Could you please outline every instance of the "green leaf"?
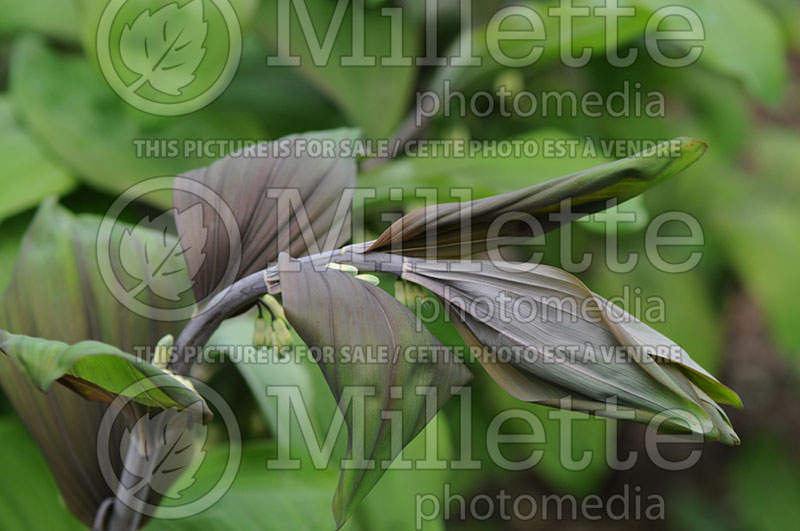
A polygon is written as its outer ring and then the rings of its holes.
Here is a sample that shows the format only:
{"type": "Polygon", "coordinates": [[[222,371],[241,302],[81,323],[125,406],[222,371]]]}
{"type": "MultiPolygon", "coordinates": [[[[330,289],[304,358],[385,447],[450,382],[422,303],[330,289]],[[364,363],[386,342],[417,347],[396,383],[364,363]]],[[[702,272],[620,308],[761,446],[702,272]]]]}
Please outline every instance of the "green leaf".
{"type": "MultiPolygon", "coordinates": [[[[226,531],[232,529],[247,531],[281,531],[287,529],[332,529],[335,525],[327,507],[330,494],[337,481],[335,472],[304,467],[298,470],[265,470],[264,463],[275,451],[272,443],[250,443],[242,449],[242,461],[235,481],[224,497],[204,511],[191,517],[175,520],[160,520],[157,515],[148,528],[154,531],[226,531]]],[[[209,452],[197,475],[197,482],[181,494],[193,500],[193,493],[200,495],[211,490],[219,478],[219,471],[225,468],[228,456],[227,449],[221,448],[209,452]]],[[[352,521],[345,529],[354,531],[359,528],[352,521]]]]}
{"type": "Polygon", "coordinates": [[[280,261],[280,279],[287,317],[300,336],[311,347],[332,347],[334,360],[323,359],[319,365],[337,399],[341,400],[348,389],[366,388],[363,407],[350,407],[342,400],[339,404],[348,426],[348,457],[355,460],[357,466],[343,469],[333,505],[337,525],[342,525],[383,474],[385,462],[391,462],[405,445],[417,435],[430,420],[424,397],[415,393],[418,386],[436,387],[435,406],[438,411],[450,397],[454,387],[464,386],[471,377],[469,371],[425,329],[412,313],[380,288],[335,270],[316,272],[308,265],[302,267],[283,254],[280,261]],[[402,412],[402,433],[394,433],[389,419],[381,415],[392,411],[402,412]],[[375,357],[348,357],[348,351],[355,355],[355,349],[372,352],[375,357]],[[422,358],[429,348],[440,354],[436,359],[422,358]],[[368,470],[357,465],[364,460],[374,461],[374,467],[368,470]]]}
{"type": "Polygon", "coordinates": [[[280,252],[287,252],[299,256],[322,250],[334,250],[350,238],[349,203],[338,204],[346,189],[356,187],[356,164],[353,158],[340,156],[312,157],[306,149],[308,144],[316,142],[338,142],[355,139],[358,135],[356,130],[342,129],[332,131],[308,133],[287,137],[230,155],[207,167],[198,169],[181,176],[190,180],[187,185],[175,190],[176,223],[194,286],[196,300],[201,302],[237,280],[275,263],[280,252]],[[230,232],[234,221],[226,218],[217,205],[207,202],[209,188],[232,210],[240,241],[231,241],[230,232]],[[270,190],[282,195],[296,193],[303,211],[289,212],[289,197],[269,197],[270,190]],[[239,265],[238,269],[228,269],[232,256],[239,265]],[[276,157],[273,149],[278,146],[287,150],[276,157]],[[314,250],[306,239],[312,236],[318,249],[314,250]],[[307,221],[311,227],[301,230],[307,221]]]}
{"type": "MultiPolygon", "coordinates": [[[[787,77],[785,47],[780,26],[776,17],[767,9],[754,0],[731,0],[723,2],[708,0],[675,1],[671,0],[642,0],[654,9],[666,6],[683,6],[695,12],[703,23],[706,38],[701,42],[692,42],[691,45],[701,45],[703,49],[699,61],[717,71],[740,79],[748,90],[765,102],[777,106],[781,101],[787,77]]],[[[677,29],[686,29],[685,21],[678,22],[674,16],[662,23],[662,30],[677,29]]]]}
{"type": "MultiPolygon", "coordinates": [[[[450,64],[437,70],[428,87],[443,96],[444,82],[448,81],[452,84],[451,89],[463,89],[478,83],[486,84],[497,74],[510,68],[494,59],[501,56],[496,52],[492,54],[486,44],[501,36],[490,30],[487,24],[480,24],[469,36],[474,56],[479,57],[481,61],[481,66],[459,66],[450,64]]],[[[536,69],[544,69],[558,61],[562,52],[559,38],[561,21],[557,16],[549,14],[548,8],[555,5],[555,2],[529,2],[520,5],[533,9],[541,18],[546,38],[536,41],[536,46],[543,47],[543,54],[527,68],[536,69]]],[[[587,16],[580,16],[573,19],[572,39],[570,45],[576,56],[585,48],[590,48],[594,57],[602,54],[607,44],[605,18],[593,13],[587,16]]],[[[617,33],[617,42],[621,45],[642,35],[650,12],[638,8],[634,17],[620,17],[617,33]]],[[[523,58],[532,52],[531,41],[502,38],[499,47],[500,52],[509,58],[523,58]]],[[[500,28],[501,31],[531,31],[531,23],[520,16],[512,16],[505,19],[500,28]]],[[[456,41],[450,48],[446,55],[450,57],[460,57],[460,42],[456,41]]],[[[598,6],[599,2],[592,0],[579,0],[570,4],[576,6],[598,6]]]]}
{"type": "MultiPolygon", "coordinates": [[[[97,59],[97,33],[100,20],[106,8],[109,4],[109,0],[79,0],[78,4],[79,10],[78,22],[81,42],[85,53],[94,64],[97,59]]],[[[169,3],[183,5],[188,4],[188,0],[179,0],[175,2],[168,2],[164,0],[126,0],[125,6],[117,13],[126,18],[129,14],[132,19],[124,21],[132,24],[137,16],[146,11],[155,12],[162,8],[169,3]]],[[[228,4],[232,7],[241,26],[242,31],[245,35],[253,24],[258,5],[260,0],[228,0],[228,4]]],[[[203,43],[207,49],[212,51],[223,49],[227,51],[228,37],[227,32],[216,32],[212,30],[203,43]]],[[[214,16],[213,10],[218,12],[213,3],[203,2],[205,7],[213,12],[205,11],[204,21],[214,16]]],[[[184,16],[170,22],[186,23],[185,17],[192,18],[193,8],[183,12],[184,16]]],[[[195,27],[194,30],[204,31],[203,28],[195,27]]]]}
{"type": "MultiPolygon", "coordinates": [[[[0,328],[28,336],[34,336],[70,344],[88,340],[100,341],[132,353],[136,346],[153,346],[165,335],[178,332],[180,324],[157,322],[125,309],[111,293],[102,278],[95,259],[99,218],[74,216],[51,201],[44,201],[23,240],[12,279],[0,304],[0,328]]],[[[0,358],[0,385],[39,447],[52,471],[67,506],[85,525],[91,526],[99,505],[112,493],[101,472],[97,457],[97,434],[107,406],[103,403],[88,401],[63,385],[51,385],[47,393],[43,393],[26,378],[9,358],[3,354],[0,358]],[[58,436],[54,436],[53,428],[58,428],[58,436]]],[[[156,304],[156,297],[143,291],[142,302],[156,304]]],[[[120,456],[112,451],[112,463],[118,463],[114,471],[119,474],[120,456]]],[[[140,236],[158,240],[164,236],[143,231],[140,236]]],[[[115,429],[110,440],[119,442],[123,431],[115,429]]],[[[40,373],[42,383],[47,381],[45,371],[40,373]]]]}
{"type": "Polygon", "coordinates": [[[5,36],[19,32],[32,31],[69,41],[76,41],[78,37],[78,18],[74,1],[67,2],[60,0],[32,0],[24,2],[18,2],[14,0],[0,0],[0,12],[4,13],[0,21],[0,36],[5,36]]]}
{"type": "Polygon", "coordinates": [[[800,332],[793,318],[800,310],[800,293],[795,283],[785,280],[793,278],[796,264],[800,261],[800,243],[795,234],[800,219],[796,207],[800,191],[795,179],[800,163],[796,148],[798,135],[779,130],[758,130],[748,145],[750,149],[745,155],[750,162],[744,174],[739,167],[720,166],[709,192],[719,199],[706,205],[709,211],[709,223],[715,232],[726,259],[766,315],[770,331],[776,342],[787,355],[796,356],[800,351],[800,332]]]}
{"type": "Polygon", "coordinates": [[[321,91],[299,72],[291,68],[264,68],[265,58],[270,52],[264,43],[255,35],[250,35],[244,40],[241,61],[235,77],[217,101],[220,107],[227,107],[233,110],[247,109],[248,115],[254,117],[262,124],[267,124],[271,139],[305,131],[317,131],[337,128],[347,122],[338,107],[330,100],[321,91]]]}
{"type": "MultiPolygon", "coordinates": [[[[288,362],[280,360],[279,355],[274,352],[267,355],[262,351],[262,356],[257,363],[250,362],[244,358],[236,356],[231,359],[248,386],[261,411],[263,417],[272,434],[277,434],[280,429],[290,429],[291,433],[288,439],[292,455],[302,460],[311,457],[297,422],[291,422],[289,426],[280,426],[278,420],[278,397],[268,396],[266,390],[272,386],[296,386],[300,391],[303,401],[307,405],[312,427],[317,434],[325,433],[332,422],[333,417],[341,415],[334,400],[329,391],[327,383],[312,361],[303,356],[300,360],[288,362]]],[[[255,320],[258,313],[254,310],[224,321],[205,345],[209,351],[219,350],[223,352],[233,346],[252,346],[255,320]]],[[[341,433],[334,446],[332,455],[344,457],[345,452],[345,435],[341,433]]],[[[301,340],[293,334],[295,339],[294,346],[304,346],[301,340]]],[[[277,445],[285,442],[278,437],[277,445]]]]}
{"type": "Polygon", "coordinates": [[[773,201],[791,205],[800,199],[800,184],[795,177],[800,171],[800,154],[797,149],[800,138],[800,134],[797,130],[789,128],[764,128],[753,132],[748,145],[747,156],[750,160],[749,172],[769,183],[770,186],[760,187],[759,194],[764,197],[773,201]]]}
{"type": "MultiPolygon", "coordinates": [[[[241,141],[265,138],[261,128],[243,112],[217,108],[213,105],[184,117],[159,117],[132,109],[118,97],[86,59],[53,51],[36,38],[23,38],[16,42],[11,54],[10,91],[16,112],[41,144],[76,175],[97,188],[115,195],[146,178],[177,174],[209,163],[221,156],[240,147],[241,141]],[[214,141],[211,155],[197,152],[197,141],[214,141]],[[214,147],[220,138],[226,140],[220,148],[214,147]]],[[[170,191],[145,195],[142,199],[168,208],[172,204],[170,191]]]]}
{"type": "MultiPolygon", "coordinates": [[[[590,417],[583,413],[570,411],[555,412],[553,409],[536,404],[521,403],[493,382],[484,390],[490,403],[491,412],[519,409],[531,413],[541,422],[545,435],[543,442],[526,445],[501,445],[504,451],[514,456],[508,458],[521,460],[530,456],[532,451],[541,451],[541,458],[532,469],[535,474],[558,491],[579,496],[584,496],[597,492],[610,470],[606,463],[606,423],[614,420],[590,417]],[[567,455],[579,461],[585,452],[590,452],[593,458],[585,467],[575,471],[564,466],[563,457],[567,455]],[[566,439],[559,426],[569,422],[571,429],[570,440],[566,439]]],[[[531,435],[531,425],[524,421],[509,420],[503,424],[502,435],[512,434],[531,435]]]]}
{"type": "Polygon", "coordinates": [[[84,341],[71,345],[62,342],[12,334],[0,329],[0,352],[8,356],[20,371],[41,390],[46,392],[56,380],[90,400],[111,402],[117,396],[122,394],[147,407],[184,409],[202,399],[196,392],[166,371],[111,346],[95,341],[84,341]],[[148,378],[157,378],[164,381],[165,389],[158,388],[150,389],[139,382],[148,378]]]}
{"type": "MultiPolygon", "coordinates": [[[[452,473],[449,467],[439,469],[425,465],[426,460],[438,459],[449,460],[455,456],[449,424],[445,415],[437,415],[416,438],[403,449],[402,458],[410,463],[409,468],[400,467],[398,460],[387,470],[370,495],[360,504],[354,520],[360,522],[367,529],[381,529],[389,531],[402,531],[418,528],[417,496],[432,493],[441,492],[452,473]],[[436,438],[436,455],[428,440],[432,437],[436,438]]],[[[437,518],[421,522],[424,531],[445,530],[444,515],[440,514],[437,518]]]]}
{"type": "Polygon", "coordinates": [[[407,256],[433,258],[455,258],[464,254],[467,243],[472,254],[486,250],[489,245],[490,229],[499,229],[491,243],[501,245],[521,236],[533,238],[542,234],[532,234],[532,228],[526,220],[530,215],[537,220],[545,232],[560,227],[566,221],[551,219],[551,214],[559,211],[562,201],[570,200],[573,214],[583,215],[605,210],[612,199],[620,203],[638,195],[675,175],[699,159],[706,151],[706,144],[698,140],[679,138],[633,156],[588,170],[561,177],[517,191],[464,203],[437,204],[411,212],[390,226],[372,245],[369,250],[403,254],[407,256]],[[492,223],[499,219],[506,221],[500,226],[494,227],[492,223]],[[468,224],[468,230],[464,230],[463,224],[468,224]]]}
{"type": "Polygon", "coordinates": [[[147,10],[142,12],[130,26],[126,24],[121,33],[119,49],[122,60],[129,69],[141,76],[135,83],[136,88],[148,83],[157,90],[166,94],[180,96],[182,88],[190,84],[195,78],[195,71],[205,55],[206,49],[203,45],[208,33],[208,24],[203,18],[203,0],[192,0],[179,7],[178,2],[165,5],[156,11],[147,10]]]}
{"type": "MultiPolygon", "coordinates": [[[[415,492],[437,492],[449,476],[449,471],[442,469],[430,470],[417,466],[416,460],[425,460],[427,437],[437,436],[439,457],[446,460],[452,456],[452,437],[445,417],[438,415],[403,451],[403,457],[412,463],[412,470],[398,468],[396,462],[387,470],[370,495],[360,504],[355,517],[348,521],[347,529],[357,521],[367,527],[403,530],[415,527],[415,492]]],[[[303,468],[311,468],[311,460],[297,422],[279,426],[277,412],[277,398],[266,394],[266,388],[274,386],[297,386],[308,411],[315,433],[323,435],[331,424],[333,415],[341,415],[321,372],[304,356],[290,362],[278,361],[278,356],[261,356],[256,364],[237,356],[231,359],[251,390],[272,433],[288,429],[292,431],[289,440],[292,456],[301,460],[303,468]]],[[[213,351],[218,346],[223,350],[234,345],[252,345],[254,319],[257,314],[254,310],[225,321],[207,343],[207,348],[213,351]]],[[[346,434],[341,433],[332,454],[336,460],[345,456],[346,434]]],[[[425,523],[425,529],[443,529],[442,519],[425,523]]],[[[330,491],[335,490],[335,479],[325,494],[324,506],[328,505],[330,491]]],[[[259,483],[266,493],[272,488],[270,480],[259,483]]],[[[269,478],[281,471],[267,471],[269,478]]],[[[307,526],[308,522],[298,522],[299,527],[307,526]]],[[[303,345],[298,337],[295,345],[303,345]]],[[[324,472],[326,478],[330,478],[330,472],[324,472]]],[[[328,516],[329,512],[325,510],[322,516],[328,516]]]]}
{"type": "Polygon", "coordinates": [[[480,361],[492,377],[513,396],[522,400],[616,417],[602,405],[610,397],[616,398],[620,409],[634,412],[636,421],[645,422],[666,411],[671,411],[663,426],[680,431],[703,434],[706,438],[732,444],[740,442],[720,406],[715,401],[741,406],[738,396],[700,366],[679,346],[621,309],[592,292],[574,276],[550,266],[513,263],[473,262],[471,268],[458,267],[458,263],[414,261],[407,262],[403,278],[428,288],[447,303],[465,340],[480,349],[480,361]],[[571,397],[572,403],[560,403],[565,397],[571,397]],[[524,303],[532,309],[519,310],[524,303]]]}
{"type": "MultiPolygon", "coordinates": [[[[51,200],[47,200],[40,207],[23,240],[11,283],[4,295],[0,313],[0,327],[16,333],[64,342],[71,344],[86,340],[96,340],[116,347],[126,352],[134,352],[137,346],[154,345],[165,335],[179,333],[182,323],[164,323],[133,312],[122,306],[103,279],[97,261],[97,240],[100,218],[93,216],[75,216],[51,200]]],[[[161,244],[166,236],[161,232],[139,230],[132,237],[140,248],[161,244]]],[[[118,248],[122,234],[133,229],[120,222],[120,229],[112,234],[111,248],[118,248]]],[[[147,290],[140,295],[142,304],[156,306],[162,301],[147,290]]],[[[130,260],[143,260],[143,254],[137,257],[131,253],[130,260]]],[[[174,242],[174,237],[167,235],[167,241],[174,242]]],[[[127,267],[136,267],[132,262],[127,267]]]]}
{"type": "MultiPolygon", "coordinates": [[[[362,127],[367,138],[383,138],[392,133],[402,119],[410,101],[416,71],[414,65],[406,66],[381,66],[381,58],[388,58],[392,54],[390,38],[391,20],[376,11],[366,9],[364,19],[364,56],[376,58],[373,66],[342,65],[342,61],[354,51],[352,28],[353,3],[331,3],[324,0],[309,0],[285,5],[290,9],[291,25],[285,26],[278,14],[278,0],[268,0],[262,7],[259,31],[273,51],[269,56],[276,56],[278,39],[286,37],[280,33],[290,32],[290,54],[300,58],[300,66],[283,67],[270,65],[269,68],[287,68],[298,69],[339,105],[356,126],[362,127]],[[317,40],[324,51],[326,34],[331,36],[331,52],[328,58],[323,52],[316,63],[310,49],[317,40]],[[308,31],[304,33],[296,8],[301,8],[308,31]],[[334,24],[340,19],[341,26],[334,24]]],[[[403,28],[403,56],[416,57],[416,30],[406,23],[403,28]]],[[[391,39],[399,43],[400,35],[391,39]]]]}
{"type": "Polygon", "coordinates": [[[0,170],[0,220],[36,205],[46,196],[63,194],[74,188],[75,180],[65,170],[54,163],[15,121],[10,103],[5,95],[0,95],[0,158],[6,162],[0,170]]]}
{"type": "Polygon", "coordinates": [[[800,349],[800,331],[794,318],[800,310],[800,294],[795,283],[791,281],[795,273],[795,266],[800,258],[800,243],[795,234],[800,219],[794,206],[790,207],[765,202],[763,198],[757,201],[753,194],[737,206],[727,204],[730,211],[718,217],[716,226],[725,241],[725,252],[747,288],[754,296],[766,313],[770,328],[778,342],[787,353],[796,356],[800,349]]]}
{"type": "Polygon", "coordinates": [[[9,478],[17,478],[17,481],[5,481],[0,484],[0,516],[4,529],[11,531],[21,531],[33,529],[46,529],[80,530],[84,528],[66,509],[59,498],[59,491],[50,471],[24,427],[17,419],[5,417],[0,420],[0,465],[9,478]]]}
{"type": "Polygon", "coordinates": [[[13,271],[23,236],[29,222],[31,216],[18,216],[0,222],[0,293],[2,293],[12,278],[13,271]]]}

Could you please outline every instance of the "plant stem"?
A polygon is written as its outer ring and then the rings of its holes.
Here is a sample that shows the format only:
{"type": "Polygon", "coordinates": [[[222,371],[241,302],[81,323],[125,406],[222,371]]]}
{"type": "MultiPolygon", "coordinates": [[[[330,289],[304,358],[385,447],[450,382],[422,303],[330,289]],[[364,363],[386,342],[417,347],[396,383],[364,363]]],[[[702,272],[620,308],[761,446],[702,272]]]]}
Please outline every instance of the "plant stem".
{"type": "MultiPolygon", "coordinates": [[[[209,304],[192,318],[183,330],[175,343],[176,356],[170,361],[168,368],[178,374],[187,375],[196,357],[197,351],[203,348],[209,339],[224,320],[252,306],[266,293],[280,293],[280,275],[276,265],[245,277],[236,282],[214,297],[209,304]]],[[[334,251],[323,252],[300,258],[299,262],[322,269],[330,262],[349,264],[367,272],[385,272],[400,275],[403,267],[403,258],[397,255],[382,253],[365,253],[372,241],[360,244],[350,245],[334,251]]],[[[116,498],[112,507],[107,507],[104,511],[107,516],[106,529],[115,529],[136,530],[142,516],[116,498]]],[[[123,469],[123,479],[128,479],[130,475],[137,476],[148,473],[142,467],[145,463],[138,451],[134,450],[139,442],[135,440],[125,458],[125,465],[123,469]]],[[[158,440],[153,451],[159,452],[158,440]]]]}
{"type": "MultiPolygon", "coordinates": [[[[277,265],[247,276],[236,282],[214,297],[209,304],[192,318],[175,342],[175,351],[177,355],[169,364],[169,369],[179,374],[187,374],[199,349],[203,348],[207,341],[225,319],[250,307],[261,297],[268,293],[280,293],[280,280],[277,265]]],[[[296,261],[322,269],[329,263],[334,262],[352,265],[365,272],[385,272],[399,275],[402,271],[403,259],[396,255],[381,253],[368,253],[364,252],[373,242],[368,242],[360,244],[349,245],[337,250],[323,252],[301,258],[296,261]]]]}

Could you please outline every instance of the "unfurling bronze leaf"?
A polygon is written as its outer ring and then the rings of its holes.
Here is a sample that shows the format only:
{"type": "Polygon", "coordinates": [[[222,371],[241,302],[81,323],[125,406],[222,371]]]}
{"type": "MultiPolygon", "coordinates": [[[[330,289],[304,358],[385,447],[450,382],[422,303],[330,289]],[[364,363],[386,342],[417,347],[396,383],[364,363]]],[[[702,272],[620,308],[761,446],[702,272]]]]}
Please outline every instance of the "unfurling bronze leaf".
{"type": "Polygon", "coordinates": [[[607,209],[611,200],[621,203],[672,177],[696,161],[705,153],[707,146],[702,141],[685,138],[678,138],[633,156],[577,173],[561,177],[517,191],[467,202],[432,205],[412,212],[393,223],[372,245],[368,250],[402,254],[406,256],[433,259],[465,258],[473,254],[500,246],[519,242],[519,238],[533,238],[582,216],[607,209]],[[563,201],[569,201],[571,215],[551,216],[561,211],[563,201]]]}
{"type": "Polygon", "coordinates": [[[388,465],[430,420],[423,388],[434,391],[431,400],[437,412],[458,388],[465,385],[472,377],[467,368],[425,328],[412,313],[379,287],[337,270],[314,271],[311,265],[290,260],[283,254],[280,261],[280,280],[287,317],[302,339],[311,347],[332,348],[333,360],[322,359],[319,365],[345,417],[349,432],[348,457],[360,456],[375,463],[372,469],[343,468],[333,504],[334,515],[339,526],[343,525],[356,506],[378,481],[388,465]],[[346,403],[348,391],[366,392],[363,411],[346,403]],[[402,433],[396,433],[387,414],[402,413],[402,433]],[[374,356],[369,359],[354,356],[358,352],[374,356]]]}
{"type": "MultiPolygon", "coordinates": [[[[50,340],[59,348],[86,340],[99,341],[127,352],[136,352],[135,346],[153,346],[166,334],[179,332],[182,323],[165,323],[152,320],[128,310],[116,299],[103,280],[96,259],[96,241],[101,220],[88,216],[75,217],[49,199],[42,204],[23,241],[12,279],[0,302],[0,327],[13,333],[50,340]]],[[[98,460],[97,437],[107,404],[86,399],[75,392],[76,388],[85,393],[99,391],[97,386],[85,387],[82,380],[74,379],[65,385],[55,382],[44,393],[6,355],[0,355],[0,385],[41,450],[55,478],[67,507],[87,526],[91,526],[101,502],[114,494],[103,477],[98,460]]],[[[111,439],[110,459],[115,473],[119,474],[122,464],[118,452],[121,426],[115,426],[111,439]]],[[[146,239],[156,244],[161,241],[162,234],[142,229],[131,237],[135,240],[146,239]]],[[[155,294],[144,290],[140,295],[142,302],[158,305],[155,294]]],[[[51,373],[42,383],[59,374],[51,373]]],[[[121,234],[112,245],[119,244],[121,234]]],[[[137,241],[142,247],[147,242],[137,241]]]]}
{"type": "Polygon", "coordinates": [[[202,249],[203,253],[195,253],[186,256],[189,272],[194,282],[195,298],[201,306],[211,296],[237,280],[275,263],[280,252],[288,252],[294,256],[301,256],[312,252],[336,249],[350,238],[350,203],[342,200],[346,189],[356,187],[356,159],[339,155],[339,143],[356,138],[357,131],[344,129],[331,131],[288,136],[272,142],[249,147],[220,159],[209,166],[179,176],[182,181],[174,186],[173,201],[177,209],[176,222],[183,250],[202,249]],[[326,155],[316,157],[308,154],[309,144],[315,142],[332,147],[326,155]],[[279,200],[274,194],[281,194],[291,208],[302,206],[299,216],[289,208],[279,209],[279,200]],[[180,215],[190,211],[194,212],[192,216],[180,215]],[[193,209],[197,205],[203,205],[201,210],[193,209]]]}
{"type": "Polygon", "coordinates": [[[630,420],[648,422],[659,415],[665,420],[659,428],[680,433],[698,433],[709,439],[737,445],[739,440],[718,402],[741,406],[740,398],[699,365],[678,345],[620,308],[592,292],[577,278],[557,268],[534,264],[478,262],[429,262],[411,259],[407,262],[403,278],[428,288],[445,302],[467,342],[478,349],[479,359],[494,380],[517,399],[564,408],[560,400],[571,397],[570,408],[609,416],[608,401],[612,399],[630,420]]]}

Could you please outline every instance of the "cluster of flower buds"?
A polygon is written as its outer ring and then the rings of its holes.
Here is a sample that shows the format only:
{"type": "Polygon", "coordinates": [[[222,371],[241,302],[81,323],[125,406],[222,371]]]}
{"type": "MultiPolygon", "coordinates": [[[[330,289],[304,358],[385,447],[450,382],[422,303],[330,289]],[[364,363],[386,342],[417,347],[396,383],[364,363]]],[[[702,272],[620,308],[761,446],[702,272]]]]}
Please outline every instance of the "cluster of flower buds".
{"type": "Polygon", "coordinates": [[[429,301],[428,296],[424,289],[419,285],[399,279],[395,281],[394,290],[395,298],[402,304],[412,309],[416,309],[420,303],[429,301]]]}
{"type": "Polygon", "coordinates": [[[283,307],[273,295],[266,295],[260,300],[259,309],[259,314],[255,321],[254,326],[253,344],[256,346],[265,346],[269,348],[273,348],[280,353],[282,347],[291,345],[295,342],[290,331],[283,307]],[[266,308],[268,312],[263,312],[262,308],[266,308]]]}
{"type": "Polygon", "coordinates": [[[377,276],[370,274],[359,274],[358,269],[351,265],[335,263],[332,262],[327,264],[327,268],[340,271],[351,275],[360,280],[367,282],[376,286],[380,285],[380,280],[377,276]]]}

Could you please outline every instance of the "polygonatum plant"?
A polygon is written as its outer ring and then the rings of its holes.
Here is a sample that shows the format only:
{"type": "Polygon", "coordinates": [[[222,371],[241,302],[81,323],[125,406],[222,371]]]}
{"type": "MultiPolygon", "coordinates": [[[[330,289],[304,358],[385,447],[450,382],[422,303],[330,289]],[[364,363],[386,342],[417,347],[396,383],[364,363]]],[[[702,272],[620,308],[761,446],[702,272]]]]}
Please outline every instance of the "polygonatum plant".
{"type": "MultiPolygon", "coordinates": [[[[142,475],[164,448],[155,423],[144,420],[164,411],[188,411],[201,423],[212,416],[194,387],[183,380],[195,361],[192,356],[226,319],[258,306],[258,317],[253,342],[277,347],[291,343],[292,330],[309,346],[332,348],[333,355],[317,363],[343,414],[348,431],[348,456],[391,463],[458,389],[469,384],[472,375],[460,358],[443,346],[402,301],[425,288],[439,300],[491,378],[519,400],[648,423],[658,418],[661,431],[738,444],[738,439],[719,403],[741,406],[738,397],[673,342],[593,292],[570,273],[548,266],[487,259],[487,252],[518,243],[638,195],[696,162],[706,150],[704,142],[683,138],[670,142],[678,150],[653,149],[618,161],[502,195],[414,210],[395,222],[374,241],[346,245],[351,233],[348,199],[357,182],[357,161],[346,156],[312,157],[295,149],[302,141],[354,139],[352,130],[292,136],[273,142],[285,148],[277,158],[266,143],[179,177],[190,186],[175,187],[174,200],[178,238],[150,229],[120,231],[110,243],[96,241],[100,218],[72,215],[52,201],[43,203],[25,238],[12,281],[0,304],[0,374],[0,382],[42,451],[53,472],[68,508],[84,523],[97,529],[138,529],[148,520],[120,500],[98,469],[96,437],[106,408],[123,392],[134,398],[111,438],[130,451],[110,456],[115,473],[142,475]],[[124,269],[146,268],[146,256],[129,250],[167,239],[185,252],[168,257],[177,283],[189,280],[198,307],[188,321],[165,322],[127,310],[108,290],[93,256],[119,246],[125,238],[124,269]],[[435,349],[441,356],[391,356],[385,359],[344,362],[346,348],[386,347],[389,352],[435,349]],[[173,355],[144,359],[132,354],[133,345],[155,345],[174,334],[173,355]],[[358,386],[372,389],[359,413],[348,407],[347,390],[358,386]],[[533,319],[501,318],[523,299],[539,311],[533,319]],[[377,285],[376,272],[394,274],[400,287],[395,298],[377,285]],[[239,239],[233,239],[217,213],[224,206],[233,214],[239,239]],[[158,375],[172,383],[153,389],[138,389],[136,383],[158,375]],[[415,390],[422,387],[436,391],[433,411],[415,390]],[[402,412],[400,434],[391,429],[390,412],[402,412]],[[594,355],[604,349],[621,349],[626,356],[609,358],[594,355]],[[135,450],[147,441],[148,455],[135,450]],[[567,206],[571,217],[556,216],[567,206]],[[227,268],[232,255],[236,268],[227,268]]],[[[385,467],[343,468],[332,505],[336,523],[340,528],[382,476],[385,467]]],[[[155,504],[165,493],[165,486],[138,493],[155,504]]]]}

